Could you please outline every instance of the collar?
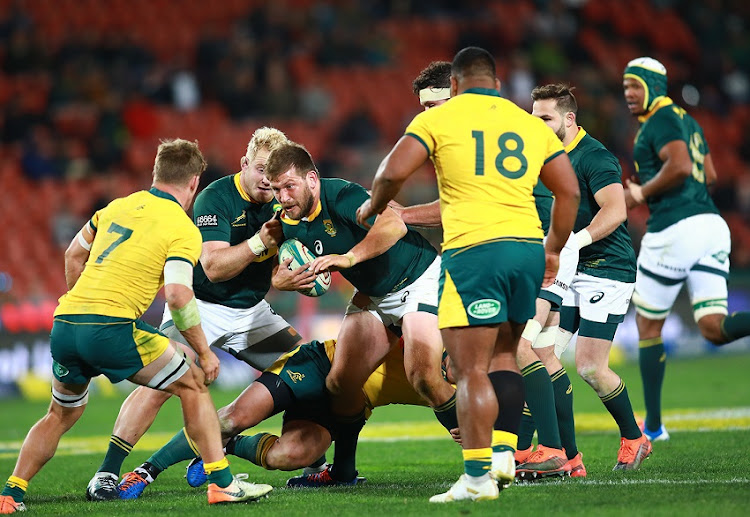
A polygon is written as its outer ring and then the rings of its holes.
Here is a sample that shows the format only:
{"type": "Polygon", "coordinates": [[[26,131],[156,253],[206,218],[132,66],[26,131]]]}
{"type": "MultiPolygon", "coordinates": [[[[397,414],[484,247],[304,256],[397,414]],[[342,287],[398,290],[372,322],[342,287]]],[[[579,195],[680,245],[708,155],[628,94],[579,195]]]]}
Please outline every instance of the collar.
{"type": "Polygon", "coordinates": [[[484,95],[492,96],[497,97],[501,97],[501,96],[498,90],[491,88],[469,88],[462,93],[468,93],[484,95]]]}
{"type": "Polygon", "coordinates": [[[322,209],[322,203],[319,199],[318,205],[310,216],[304,217],[300,220],[294,220],[287,217],[282,212],[282,221],[286,224],[294,226],[298,225],[301,222],[311,222],[321,213],[322,209]]]}
{"type": "Polygon", "coordinates": [[[233,179],[235,187],[243,200],[247,201],[254,204],[259,204],[258,202],[251,198],[249,194],[246,192],[241,183],[241,172],[235,174],[233,179]]]}
{"type": "Polygon", "coordinates": [[[665,106],[672,105],[673,103],[672,99],[668,97],[664,97],[658,100],[654,106],[654,108],[644,115],[638,116],[638,122],[642,123],[646,122],[654,113],[665,106]]]}
{"type": "Polygon", "coordinates": [[[586,135],[588,133],[580,126],[578,126],[578,132],[575,138],[568,145],[564,147],[565,153],[570,153],[580,142],[586,135]]]}
{"type": "Polygon", "coordinates": [[[181,206],[178,200],[172,195],[168,193],[158,189],[154,187],[150,188],[149,193],[157,197],[173,201],[179,205],[181,206]]]}

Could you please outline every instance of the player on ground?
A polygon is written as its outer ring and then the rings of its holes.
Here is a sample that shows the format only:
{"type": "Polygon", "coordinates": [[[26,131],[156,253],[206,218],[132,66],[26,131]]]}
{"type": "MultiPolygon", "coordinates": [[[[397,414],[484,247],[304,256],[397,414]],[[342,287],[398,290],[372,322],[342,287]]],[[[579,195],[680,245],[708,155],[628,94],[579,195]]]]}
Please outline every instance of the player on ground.
{"type": "Polygon", "coordinates": [[[409,229],[392,209],[361,224],[356,221],[356,209],[370,196],[360,185],[339,179],[321,179],[310,155],[303,146],[288,143],[271,152],[265,170],[277,199],[284,208],[282,219],[285,238],[299,238],[317,257],[309,267],[316,273],[331,268],[338,269],[357,291],[371,298],[371,303],[364,308],[349,303],[338,337],[337,352],[325,384],[332,395],[332,409],[336,417],[337,444],[331,476],[336,480],[347,481],[355,477],[354,458],[358,434],[364,423],[364,399],[361,389],[369,375],[375,370],[390,349],[385,327],[395,325],[403,331],[406,374],[415,390],[427,400],[442,425],[449,431],[458,427],[455,412],[455,390],[442,376],[441,364],[443,348],[437,325],[437,285],[440,261],[435,250],[421,235],[409,229]],[[366,340],[368,347],[360,346],[366,340]]]}
{"type": "Polygon", "coordinates": [[[624,96],[629,110],[642,124],[634,140],[633,156],[640,183],[629,181],[625,196],[630,207],[646,203],[650,212],[638,259],[638,267],[635,291],[633,297],[639,334],[639,357],[647,415],[644,424],[644,432],[652,441],[669,439],[669,435],[661,421],[661,389],[665,371],[666,359],[661,331],[665,321],[683,284],[687,285],[693,308],[694,317],[702,335],[715,345],[725,344],[750,334],[750,312],[735,312],[728,316],[727,299],[727,281],[730,265],[731,238],[729,229],[710,197],[707,189],[716,179],[716,173],[703,130],[689,114],[667,97],[667,75],[665,67],[658,61],[649,57],[640,57],[627,64],[623,80],[624,96]]]}
{"type": "MultiPolygon", "coordinates": [[[[273,196],[263,171],[268,154],[277,146],[288,141],[283,133],[273,128],[263,127],[254,132],[240,161],[241,171],[215,181],[197,196],[194,209],[194,220],[200,231],[203,241],[200,260],[192,274],[199,313],[209,344],[221,348],[259,370],[266,368],[282,354],[295,346],[301,338],[286,321],[274,312],[264,298],[270,286],[271,271],[274,265],[276,240],[281,236],[280,222],[273,220],[273,196]]],[[[89,485],[90,497],[99,500],[119,498],[120,492],[111,490],[108,482],[101,484],[99,480],[119,476],[122,463],[134,445],[152,424],[159,410],[171,394],[139,387],[126,400],[121,407],[104,460],[89,485]]],[[[173,340],[184,343],[169,310],[165,310],[162,331],[173,340]]],[[[224,409],[220,412],[220,420],[231,420],[231,412],[224,409]]],[[[184,351],[191,357],[195,355],[185,346],[184,351]]]]}
{"type": "MultiPolygon", "coordinates": [[[[577,103],[570,87],[563,84],[549,84],[532,90],[533,112],[554,130],[564,145],[578,178],[581,200],[574,230],[580,247],[577,271],[563,302],[557,353],[561,355],[576,329],[579,334],[576,344],[576,365],[578,373],[596,392],[618,425],[621,433],[621,444],[614,470],[635,470],[651,452],[651,445],[638,428],[624,383],[620,377],[609,368],[609,353],[618,324],[623,321],[628,308],[635,281],[635,255],[625,223],[627,213],[621,178],[621,169],[618,161],[606,148],[576,124],[577,103]]],[[[554,346],[538,351],[540,355],[555,356],[554,346]]]]}
{"type": "MultiPolygon", "coordinates": [[[[255,485],[233,478],[221,447],[218,419],[206,385],[216,380],[220,364],[206,342],[192,289],[192,270],[200,255],[200,234],[185,213],[191,205],[206,164],[197,144],[178,139],[164,142],[159,146],[154,167],[152,188],[114,201],[94,215],[73,240],[66,252],[65,269],[69,292],[62,296],[55,312],[51,340],[53,367],[52,402],[46,416],[32,427],[21,449],[16,466],[0,497],[0,514],[26,510],[23,501],[29,480],[54,456],[60,437],[73,426],[83,413],[88,399],[88,385],[92,377],[104,373],[113,383],[126,379],[150,388],[164,390],[181,398],[186,427],[204,456],[211,483],[208,490],[209,504],[258,499],[272,490],[269,485],[255,485]],[[175,325],[197,353],[203,370],[187,359],[174,342],[138,319],[152,302],[162,283],[175,325]]],[[[113,491],[118,478],[111,476],[107,482],[113,491]]]]}
{"type": "MultiPolygon", "coordinates": [[[[586,472],[576,446],[572,402],[572,386],[565,370],[555,354],[549,354],[541,361],[532,348],[552,347],[559,323],[559,309],[564,295],[573,277],[578,261],[577,240],[571,236],[561,252],[559,270],[554,282],[541,290],[536,302],[535,317],[528,322],[519,342],[517,360],[524,379],[527,404],[533,408],[534,420],[530,410],[524,407],[515,459],[521,466],[515,474],[525,479],[570,473],[577,477],[585,476],[586,472]],[[539,448],[533,453],[532,440],[536,426],[538,429],[539,448]]],[[[413,89],[425,110],[442,105],[450,98],[451,62],[431,62],[413,82],[413,89]]],[[[440,225],[439,200],[432,203],[403,208],[401,215],[405,222],[426,226],[440,225]]],[[[553,194],[541,181],[532,190],[544,233],[548,233],[553,194]]]]}
{"type": "MultiPolygon", "coordinates": [[[[336,340],[323,342],[314,341],[300,346],[282,357],[262,374],[246,391],[241,410],[242,418],[236,421],[237,427],[232,430],[222,430],[227,453],[243,458],[268,470],[294,470],[305,466],[325,453],[332,443],[332,422],[325,380],[336,352],[336,340]],[[285,413],[280,437],[265,432],[250,436],[237,434],[281,412],[285,413]]],[[[405,375],[403,349],[397,343],[399,339],[389,333],[389,338],[394,345],[384,361],[368,379],[363,388],[368,419],[373,408],[391,404],[427,405],[426,401],[413,390],[405,375]]],[[[162,472],[171,465],[198,456],[194,446],[181,431],[167,444],[136,469],[145,481],[130,488],[135,498],[162,472]]],[[[187,481],[192,486],[199,486],[207,480],[200,460],[188,467],[187,481]]],[[[330,468],[316,475],[320,486],[351,485],[355,482],[332,482],[330,468]]],[[[291,478],[288,486],[299,486],[291,478]]],[[[365,478],[356,478],[358,484],[365,478]]]]}
{"type": "Polygon", "coordinates": [[[451,67],[451,101],[417,115],[395,147],[382,162],[374,179],[372,199],[365,201],[357,213],[360,223],[383,211],[404,182],[429,156],[437,171],[444,236],[440,286],[439,324],[457,382],[457,406],[466,473],[445,493],[431,497],[431,502],[492,499],[499,497],[497,481],[504,484],[513,480],[515,447],[524,398],[523,382],[516,363],[516,350],[523,327],[534,314],[534,301],[542,284],[549,285],[557,272],[560,252],[572,229],[578,204],[578,187],[573,171],[558,139],[542,122],[500,97],[494,59],[486,50],[471,46],[457,53],[451,67]],[[542,246],[543,234],[531,191],[541,176],[558,198],[552,208],[552,220],[546,246],[542,246]]]}

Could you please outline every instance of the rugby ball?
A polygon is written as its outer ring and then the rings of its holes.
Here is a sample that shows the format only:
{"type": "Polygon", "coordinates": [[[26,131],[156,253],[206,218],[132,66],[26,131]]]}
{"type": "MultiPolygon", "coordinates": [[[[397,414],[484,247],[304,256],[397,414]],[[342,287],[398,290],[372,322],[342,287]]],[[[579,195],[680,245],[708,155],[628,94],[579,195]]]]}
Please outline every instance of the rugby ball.
{"type": "MultiPolygon", "coordinates": [[[[293,270],[312,262],[316,257],[303,243],[296,239],[291,238],[283,242],[278,251],[278,259],[281,264],[290,257],[292,260],[289,265],[289,269],[293,270]]],[[[298,290],[301,294],[312,297],[320,296],[326,293],[331,284],[331,275],[330,271],[325,271],[317,275],[313,287],[308,289],[302,289],[298,290]]]]}

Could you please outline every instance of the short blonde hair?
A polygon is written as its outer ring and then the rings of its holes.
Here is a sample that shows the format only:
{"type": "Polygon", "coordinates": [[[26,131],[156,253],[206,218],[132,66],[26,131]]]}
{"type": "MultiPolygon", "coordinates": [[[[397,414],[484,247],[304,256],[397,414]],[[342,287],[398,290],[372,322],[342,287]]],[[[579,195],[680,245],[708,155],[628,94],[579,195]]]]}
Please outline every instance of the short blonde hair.
{"type": "Polygon", "coordinates": [[[261,149],[266,149],[270,152],[283,145],[289,143],[287,136],[281,131],[275,128],[265,126],[256,130],[253,134],[247,146],[246,153],[250,158],[254,158],[261,149]]]}
{"type": "Polygon", "coordinates": [[[168,184],[182,186],[186,185],[193,177],[199,176],[205,171],[207,164],[199,148],[197,141],[191,142],[180,138],[176,139],[162,140],[158,147],[153,170],[154,180],[168,184]]]}

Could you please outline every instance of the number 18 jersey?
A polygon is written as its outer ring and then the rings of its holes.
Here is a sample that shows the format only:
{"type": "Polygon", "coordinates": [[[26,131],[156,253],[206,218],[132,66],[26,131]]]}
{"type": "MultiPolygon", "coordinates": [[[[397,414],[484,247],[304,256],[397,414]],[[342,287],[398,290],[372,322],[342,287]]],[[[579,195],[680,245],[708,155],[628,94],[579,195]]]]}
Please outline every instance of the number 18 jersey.
{"type": "Polygon", "coordinates": [[[529,114],[508,100],[501,98],[496,90],[471,88],[442,105],[418,114],[407,128],[405,134],[415,138],[424,145],[436,168],[444,233],[443,250],[463,247],[497,238],[543,238],[543,233],[532,192],[538,181],[540,170],[545,163],[564,152],[562,144],[551,129],[540,119],[529,114]]]}
{"type": "Polygon", "coordinates": [[[202,244],[200,232],[174,197],[153,187],[150,191],[141,191],[113,201],[104,208],[96,212],[89,223],[96,233],[89,257],[83,272],[74,287],[61,298],[54,315],[93,314],[134,319],[140,317],[153,301],[163,282],[163,269],[167,260],[183,260],[195,266],[200,256],[202,244]]]}

